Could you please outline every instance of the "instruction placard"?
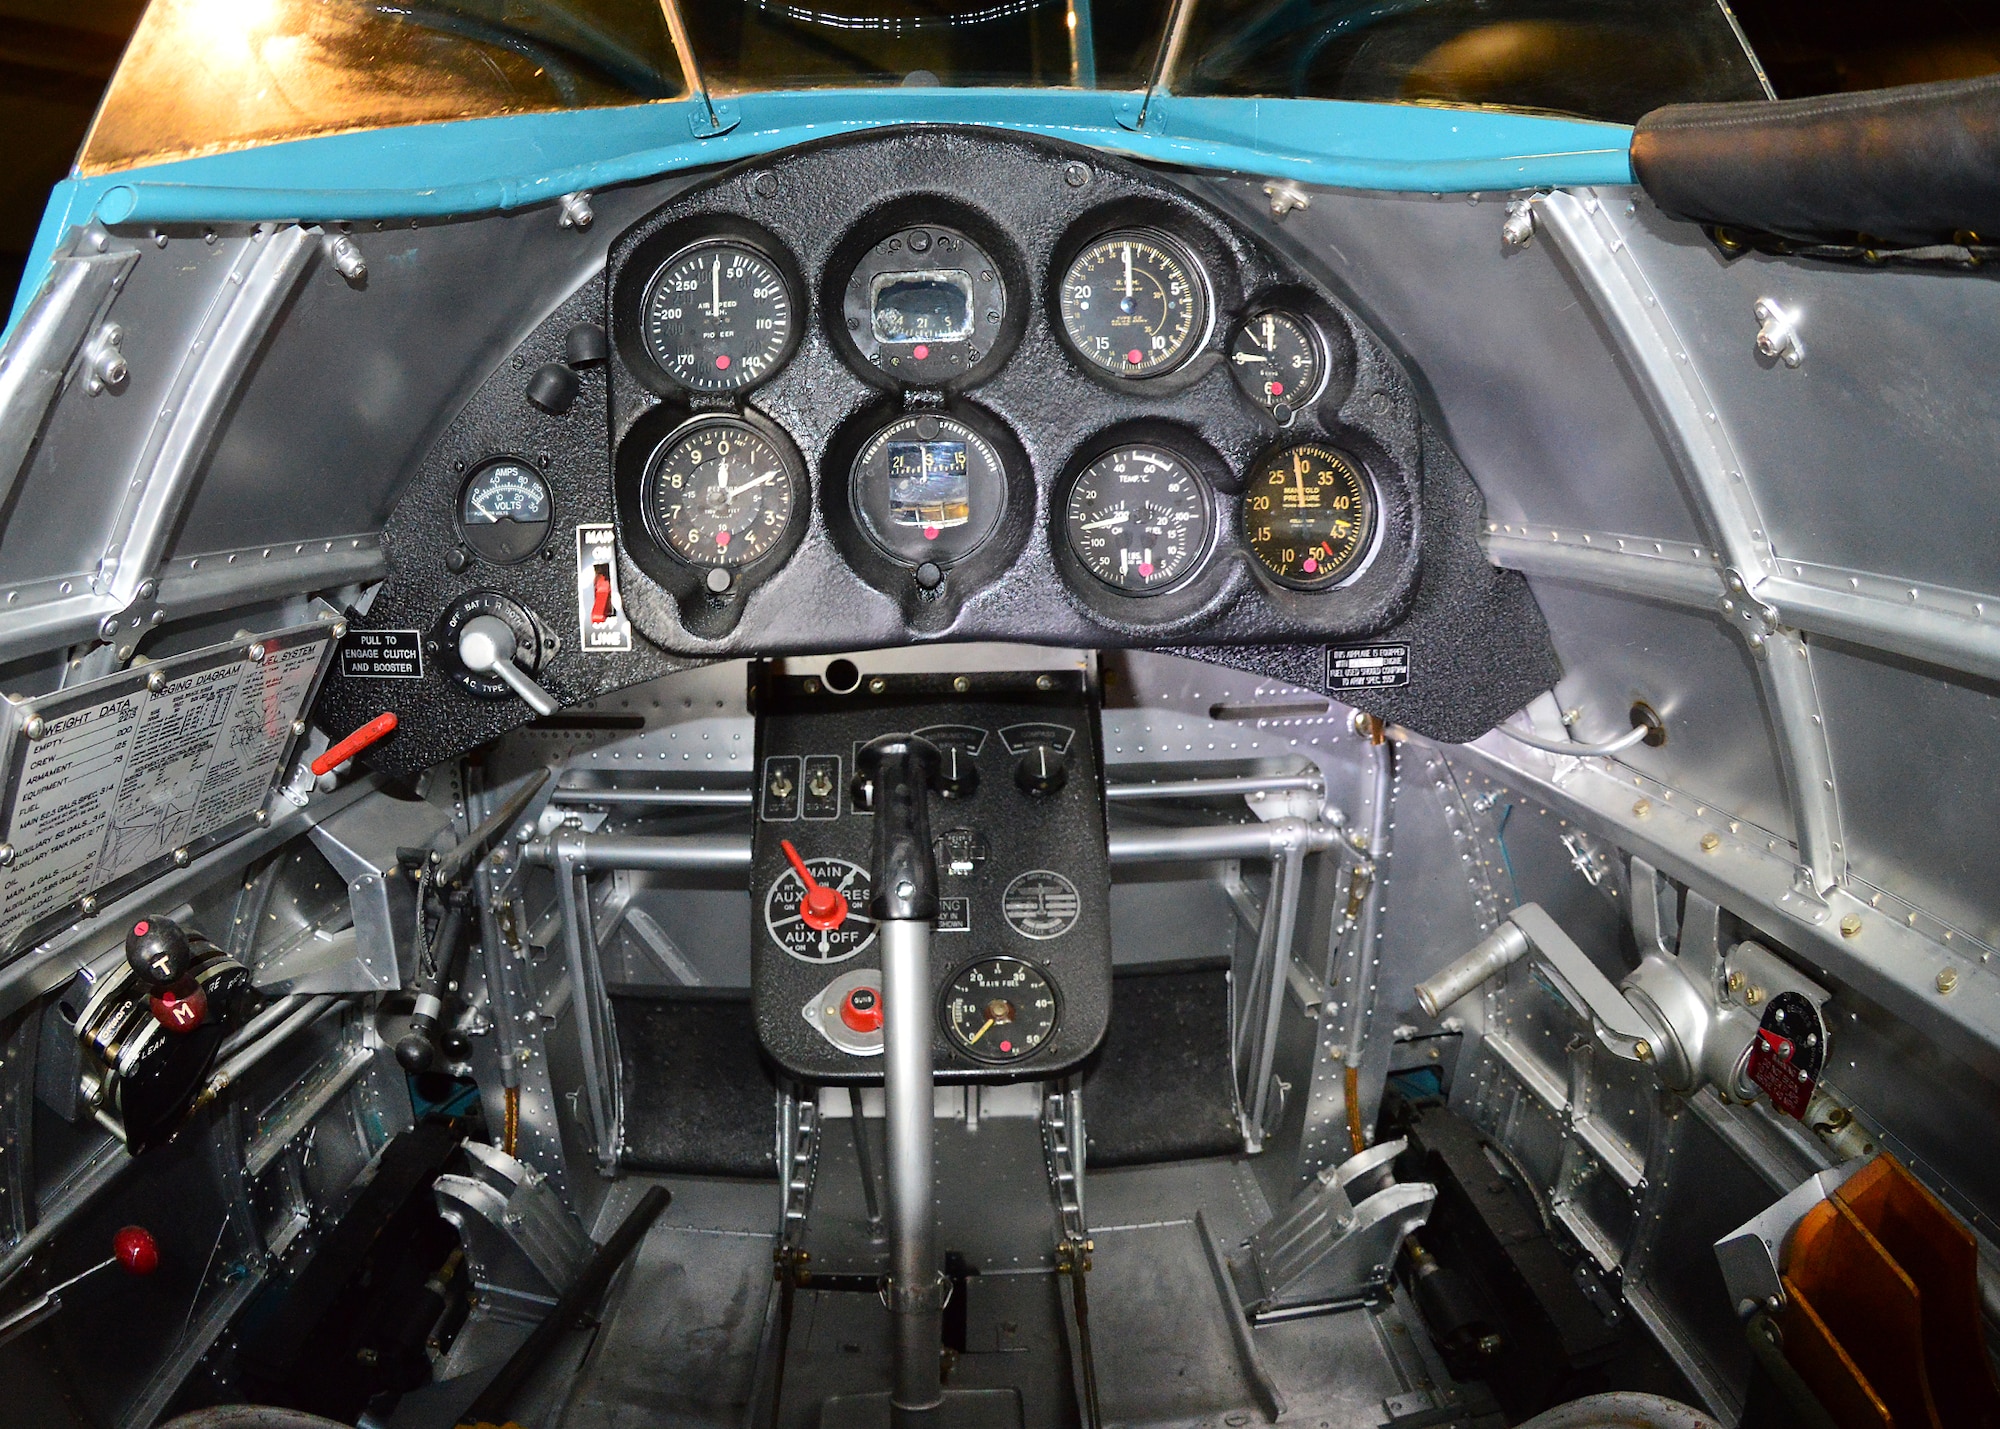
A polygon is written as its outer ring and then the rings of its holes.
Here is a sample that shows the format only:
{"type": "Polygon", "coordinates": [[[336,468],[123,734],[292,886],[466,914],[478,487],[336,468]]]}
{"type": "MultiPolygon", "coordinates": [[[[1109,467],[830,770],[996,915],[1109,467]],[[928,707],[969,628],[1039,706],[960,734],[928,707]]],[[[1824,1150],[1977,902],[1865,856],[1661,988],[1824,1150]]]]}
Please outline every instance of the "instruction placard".
{"type": "Polygon", "coordinates": [[[1408,686],[1410,677],[1410,646],[1406,643],[1385,643],[1381,644],[1328,649],[1327,654],[1327,690],[1329,694],[1358,690],[1408,686]]]}
{"type": "Polygon", "coordinates": [[[100,895],[255,817],[267,800],[329,646],[329,631],[313,628],[288,641],[275,636],[252,647],[239,644],[112,677],[35,702],[33,717],[23,713],[7,765],[5,817],[0,836],[10,855],[0,874],[0,949],[9,949],[87,895],[100,895]]]}

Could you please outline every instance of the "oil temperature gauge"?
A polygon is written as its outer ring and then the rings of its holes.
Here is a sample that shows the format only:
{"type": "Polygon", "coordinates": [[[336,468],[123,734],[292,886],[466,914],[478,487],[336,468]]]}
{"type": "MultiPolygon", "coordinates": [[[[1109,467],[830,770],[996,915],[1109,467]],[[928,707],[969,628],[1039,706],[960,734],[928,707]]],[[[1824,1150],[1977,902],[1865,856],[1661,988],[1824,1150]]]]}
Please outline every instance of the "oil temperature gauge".
{"type": "Polygon", "coordinates": [[[460,535],[465,544],[485,560],[497,564],[515,564],[533,555],[544,543],[552,526],[552,505],[548,484],[534,468],[515,458],[503,457],[485,462],[475,470],[462,489],[457,514],[460,535]]]}
{"type": "Polygon", "coordinates": [[[1024,961],[1010,957],[992,957],[972,963],[953,977],[942,998],[942,1020],[954,1045],[969,1056],[985,1062],[1001,1063],[1021,1060],[1046,1044],[1055,1029],[1059,1011],[1055,988],[1046,974],[1024,961]]]}
{"type": "Polygon", "coordinates": [[[1195,569],[1207,547],[1210,525],[1207,489],[1189,461],[1167,448],[1146,443],[1117,446],[1096,459],[1079,474],[1069,493],[1065,514],[1065,535],[1071,550],[1089,573],[1114,590],[1134,595],[1147,595],[1176,584],[1195,569]]]}

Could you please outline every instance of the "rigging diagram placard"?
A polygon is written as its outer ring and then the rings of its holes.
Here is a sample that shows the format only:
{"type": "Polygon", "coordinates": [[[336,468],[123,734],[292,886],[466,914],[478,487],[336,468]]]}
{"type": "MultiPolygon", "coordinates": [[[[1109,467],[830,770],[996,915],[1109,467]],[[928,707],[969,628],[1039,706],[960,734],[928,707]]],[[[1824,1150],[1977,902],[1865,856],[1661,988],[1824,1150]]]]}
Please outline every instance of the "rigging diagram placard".
{"type": "Polygon", "coordinates": [[[0,831],[0,953],[10,951],[76,916],[81,900],[120,890],[253,824],[299,735],[294,726],[315,689],[333,641],[331,628],[317,624],[177,657],[42,698],[15,710],[0,831]]]}

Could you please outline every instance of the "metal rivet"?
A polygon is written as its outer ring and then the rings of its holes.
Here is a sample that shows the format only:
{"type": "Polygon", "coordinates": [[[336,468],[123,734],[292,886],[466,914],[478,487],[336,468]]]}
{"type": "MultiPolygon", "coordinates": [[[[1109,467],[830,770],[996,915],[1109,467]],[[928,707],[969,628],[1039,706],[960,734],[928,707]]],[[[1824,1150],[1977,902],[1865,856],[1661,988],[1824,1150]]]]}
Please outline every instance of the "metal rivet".
{"type": "Polygon", "coordinates": [[[1718,834],[1711,832],[1703,835],[1700,841],[1700,847],[1705,852],[1713,852],[1721,845],[1721,839],[1718,834]]]}
{"type": "Polygon", "coordinates": [[[1640,798],[1633,806],[1632,811],[1635,817],[1642,818],[1648,817],[1652,810],[1651,800],[1640,798]]]}
{"type": "Polygon", "coordinates": [[[155,670],[148,673],[146,680],[146,689],[152,693],[159,693],[167,686],[167,678],[163,672],[155,670]]]}
{"type": "Polygon", "coordinates": [[[191,855],[188,849],[184,846],[175,849],[173,853],[173,860],[177,867],[186,867],[191,861],[191,855]]]}
{"type": "Polygon", "coordinates": [[[961,694],[966,693],[971,689],[971,681],[967,676],[956,676],[953,682],[954,691],[961,694]]]}
{"type": "Polygon", "coordinates": [[[80,911],[87,916],[94,915],[98,907],[98,900],[96,896],[86,894],[79,901],[80,911]]]}
{"type": "Polygon", "coordinates": [[[0,868],[8,867],[12,865],[16,857],[14,846],[9,843],[0,845],[0,868]]]}
{"type": "Polygon", "coordinates": [[[39,715],[33,715],[25,722],[24,731],[30,740],[39,740],[46,732],[46,720],[39,715]]]}
{"type": "Polygon", "coordinates": [[[1036,684],[1037,689],[1044,692],[1052,690],[1055,686],[1055,682],[1052,676],[1045,674],[1037,677],[1036,684]]]}
{"type": "Polygon", "coordinates": [[[869,691],[873,694],[880,694],[886,691],[887,685],[886,680],[880,677],[874,677],[869,682],[869,691]]]}

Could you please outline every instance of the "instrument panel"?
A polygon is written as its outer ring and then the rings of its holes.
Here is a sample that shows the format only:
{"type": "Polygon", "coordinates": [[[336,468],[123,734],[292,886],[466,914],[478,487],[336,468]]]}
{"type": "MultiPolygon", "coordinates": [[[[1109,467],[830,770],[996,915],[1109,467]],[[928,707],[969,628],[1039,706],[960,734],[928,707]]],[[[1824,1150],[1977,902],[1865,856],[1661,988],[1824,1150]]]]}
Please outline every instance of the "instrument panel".
{"type": "Polygon", "coordinates": [[[1352,403],[1364,332],[1334,301],[1229,219],[1137,168],[1037,140],[939,128],[826,143],[720,176],[650,216],[613,244],[610,270],[611,390],[623,548],[635,567],[631,608],[637,628],[671,653],[697,655],[862,645],[947,632],[960,639],[1006,632],[982,614],[1009,588],[1047,617],[1047,637],[1086,640],[1199,628],[1205,614],[1227,612],[1235,637],[1327,639],[1377,629],[1409,591],[1416,497],[1406,415],[1379,401],[1352,403]],[[1268,473],[1298,468],[1303,479],[1250,492],[1268,473]],[[840,629],[799,628],[804,609],[840,629]]]}
{"type": "Polygon", "coordinates": [[[570,291],[481,381],[426,454],[385,529],[390,579],[350,624],[360,648],[328,678],[320,717],[343,731],[392,710],[403,723],[371,759],[382,768],[416,768],[521,722],[532,711],[512,683],[466,667],[455,644],[481,613],[508,626],[516,665],[556,706],[576,703],[694,660],[890,647],[935,640],[1184,648],[1369,703],[1371,711],[1447,739],[1477,732],[1553,678],[1554,658],[1525,581],[1490,566],[1479,546],[1480,499],[1392,354],[1241,182],[1164,172],[1035,136],[947,126],[899,126],[831,139],[628,193],[603,267],[570,291]],[[1389,641],[1401,651],[1391,677],[1349,681],[1328,651],[1389,641]],[[1516,652],[1496,683],[1494,651],[1516,652]]]}

